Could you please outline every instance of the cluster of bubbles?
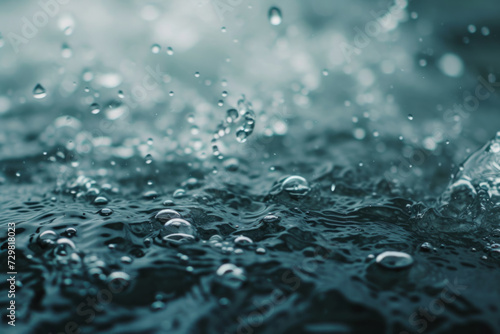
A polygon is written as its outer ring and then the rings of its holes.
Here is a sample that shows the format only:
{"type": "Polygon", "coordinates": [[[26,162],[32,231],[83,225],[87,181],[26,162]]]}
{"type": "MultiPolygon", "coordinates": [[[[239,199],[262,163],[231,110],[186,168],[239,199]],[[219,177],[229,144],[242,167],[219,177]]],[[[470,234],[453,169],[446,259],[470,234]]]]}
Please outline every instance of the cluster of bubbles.
{"type": "Polygon", "coordinates": [[[91,178],[83,175],[79,175],[74,181],[67,184],[63,191],[65,193],[67,193],[73,196],[77,199],[82,198],[89,200],[92,203],[96,205],[104,205],[109,203],[108,197],[115,194],[119,193],[119,188],[115,187],[108,183],[105,183],[101,185],[98,182],[91,178]]]}
{"type": "Polygon", "coordinates": [[[219,149],[217,143],[220,139],[234,131],[235,131],[236,140],[241,143],[246,142],[249,136],[251,136],[254,131],[256,120],[256,115],[250,102],[246,100],[245,96],[242,96],[242,98],[238,100],[236,108],[231,108],[226,111],[225,119],[218,125],[216,130],[213,135],[212,142],[212,147],[213,155],[222,160],[223,156],[219,149]]]}

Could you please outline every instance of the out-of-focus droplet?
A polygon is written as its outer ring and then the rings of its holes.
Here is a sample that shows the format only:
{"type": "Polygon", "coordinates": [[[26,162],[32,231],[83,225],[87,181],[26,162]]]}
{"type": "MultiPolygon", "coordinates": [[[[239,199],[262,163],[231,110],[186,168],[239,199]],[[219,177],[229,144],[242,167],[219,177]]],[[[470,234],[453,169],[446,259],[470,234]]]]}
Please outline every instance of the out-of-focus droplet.
{"type": "Polygon", "coordinates": [[[408,254],[403,252],[393,251],[386,251],[376,256],[376,263],[385,268],[394,270],[407,268],[412,265],[414,261],[412,257],[408,254]]]}
{"type": "Polygon", "coordinates": [[[233,109],[228,109],[226,113],[226,121],[229,123],[231,123],[235,121],[239,116],[238,111],[236,109],[232,108],[233,109]]]}
{"type": "Polygon", "coordinates": [[[153,162],[153,158],[151,154],[147,154],[144,159],[145,159],[145,163],[147,164],[151,164],[153,162]]]}
{"type": "Polygon", "coordinates": [[[253,241],[249,238],[245,236],[238,236],[234,241],[235,245],[242,247],[245,247],[250,245],[253,244],[253,241]]]}
{"type": "Polygon", "coordinates": [[[195,72],[194,76],[197,78],[201,77],[200,76],[200,73],[199,72],[195,72]]]}
{"type": "Polygon", "coordinates": [[[34,98],[39,99],[41,99],[45,97],[46,95],[46,91],[44,87],[40,84],[39,83],[34,87],[33,92],[33,94],[34,98]]]}
{"type": "Polygon", "coordinates": [[[408,114],[408,118],[411,122],[412,121],[414,117],[413,116],[412,114],[408,114]]]}
{"type": "Polygon", "coordinates": [[[161,50],[161,46],[158,44],[153,44],[151,47],[151,52],[154,54],[158,54],[161,50]]]}
{"type": "Polygon", "coordinates": [[[464,66],[463,62],[461,58],[455,54],[451,53],[446,53],[439,59],[438,64],[439,69],[446,75],[450,77],[459,77],[463,74],[464,70],[464,66]]]}
{"type": "Polygon", "coordinates": [[[64,43],[62,45],[61,54],[63,58],[71,58],[73,53],[71,48],[70,48],[68,44],[64,43]]]}
{"type": "Polygon", "coordinates": [[[282,22],[282,14],[280,9],[276,7],[271,7],[269,10],[268,15],[269,21],[272,25],[276,26],[281,24],[282,22]]]}
{"type": "Polygon", "coordinates": [[[167,54],[171,56],[172,55],[174,54],[174,51],[172,47],[167,47],[166,52],[167,54]]]}
{"type": "Polygon", "coordinates": [[[323,77],[324,76],[328,76],[329,75],[329,71],[326,69],[325,68],[322,72],[323,77]]]}
{"type": "Polygon", "coordinates": [[[98,114],[101,110],[101,108],[99,104],[97,103],[92,103],[90,106],[90,110],[92,114],[98,114]]]}
{"type": "Polygon", "coordinates": [[[118,97],[122,99],[124,98],[124,92],[121,90],[119,90],[118,93],[118,97]]]}

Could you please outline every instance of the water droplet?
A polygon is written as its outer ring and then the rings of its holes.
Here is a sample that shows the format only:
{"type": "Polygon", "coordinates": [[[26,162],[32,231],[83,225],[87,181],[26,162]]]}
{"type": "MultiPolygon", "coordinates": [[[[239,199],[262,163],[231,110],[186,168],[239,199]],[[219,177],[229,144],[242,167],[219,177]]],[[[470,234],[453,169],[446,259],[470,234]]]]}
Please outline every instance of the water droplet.
{"type": "Polygon", "coordinates": [[[334,192],[336,188],[336,185],[334,184],[332,184],[330,189],[331,189],[332,192],[334,192]]]}
{"type": "Polygon", "coordinates": [[[282,22],[282,14],[280,9],[276,7],[271,7],[269,10],[268,15],[269,21],[272,25],[276,26],[281,24],[282,22]]]}
{"type": "Polygon", "coordinates": [[[376,263],[385,268],[390,269],[401,269],[406,268],[412,265],[414,261],[412,257],[408,254],[403,252],[393,251],[386,251],[376,256],[376,263]]]}
{"type": "Polygon", "coordinates": [[[427,251],[425,252],[431,251],[433,247],[432,246],[429,242],[425,242],[420,245],[420,249],[423,251],[427,251]]]}
{"type": "Polygon", "coordinates": [[[76,248],[75,244],[69,239],[65,238],[61,238],[59,239],[58,239],[56,244],[57,244],[56,248],[54,249],[54,253],[56,256],[60,256],[64,257],[69,255],[74,252],[75,252],[76,248]]]}
{"type": "Polygon", "coordinates": [[[227,97],[228,96],[228,92],[227,91],[223,91],[221,95],[223,96],[221,97],[227,97]]]}
{"type": "Polygon", "coordinates": [[[103,196],[99,196],[95,198],[94,203],[94,204],[99,205],[104,205],[108,203],[109,202],[107,198],[103,196]]]}
{"type": "Polygon", "coordinates": [[[33,92],[33,94],[34,98],[39,99],[41,99],[45,97],[46,95],[46,91],[44,87],[40,84],[39,83],[34,87],[33,92]]]}
{"type": "Polygon", "coordinates": [[[166,53],[171,56],[172,55],[174,54],[174,51],[172,47],[167,47],[166,53]]]}
{"type": "Polygon", "coordinates": [[[195,72],[194,76],[197,78],[201,77],[200,76],[200,73],[199,72],[195,72]]]}
{"type": "Polygon", "coordinates": [[[112,272],[108,277],[108,284],[110,288],[111,291],[122,291],[130,285],[131,278],[130,277],[127,273],[123,272],[112,272]]]}
{"type": "Polygon", "coordinates": [[[322,72],[323,77],[324,76],[328,76],[329,75],[329,71],[326,69],[325,68],[322,72]]]}
{"type": "Polygon", "coordinates": [[[221,32],[225,33],[227,31],[226,27],[222,26],[224,27],[221,27],[221,32]]]}
{"type": "Polygon", "coordinates": [[[179,218],[174,218],[165,223],[161,231],[161,235],[164,242],[172,243],[177,244],[189,242],[193,241],[195,238],[195,228],[187,221],[183,219],[179,218]]]}
{"type": "Polygon", "coordinates": [[[169,94],[169,96],[172,96],[170,97],[174,96],[174,91],[170,91],[169,94]]]}
{"type": "Polygon", "coordinates": [[[99,104],[97,103],[92,103],[90,106],[90,110],[92,114],[98,114],[101,110],[101,108],[99,104]]]}
{"type": "Polygon", "coordinates": [[[177,218],[181,218],[181,216],[177,211],[169,209],[159,211],[154,218],[158,220],[162,223],[166,223],[172,219],[177,218]]]}
{"type": "Polygon", "coordinates": [[[252,244],[253,244],[253,242],[250,238],[243,236],[238,236],[234,241],[234,242],[237,246],[244,247],[248,246],[252,244]]]}
{"type": "Polygon", "coordinates": [[[119,90],[118,93],[118,97],[122,99],[124,98],[124,92],[121,90],[119,90]]]}
{"type": "Polygon", "coordinates": [[[411,122],[412,121],[414,117],[413,116],[412,114],[408,114],[408,118],[411,122]]]}
{"type": "Polygon", "coordinates": [[[69,46],[68,44],[64,43],[63,42],[62,47],[61,54],[63,58],[71,58],[72,54],[72,50],[69,46]]]}
{"type": "Polygon", "coordinates": [[[161,50],[161,46],[158,44],[153,44],[151,47],[151,52],[154,54],[158,54],[161,50]]]}
{"type": "Polygon", "coordinates": [[[43,247],[46,247],[50,245],[54,245],[58,238],[58,236],[55,231],[49,230],[48,230],[41,233],[38,238],[38,244],[43,247]]]}
{"type": "Polygon", "coordinates": [[[66,237],[67,236],[68,238],[72,238],[72,237],[76,236],[77,232],[78,231],[74,228],[70,227],[69,228],[68,227],[64,233],[66,237]]]}
{"type": "Polygon", "coordinates": [[[104,208],[100,210],[99,213],[102,216],[108,216],[112,214],[113,212],[113,210],[109,208],[104,208]]]}
{"type": "Polygon", "coordinates": [[[280,218],[278,216],[274,215],[267,215],[261,220],[265,223],[269,223],[268,224],[272,223],[276,223],[280,221],[280,218]]]}
{"type": "Polygon", "coordinates": [[[230,123],[231,123],[236,120],[239,116],[239,114],[237,110],[233,108],[232,109],[228,109],[226,113],[227,114],[226,119],[227,122],[230,123]]]}
{"type": "Polygon", "coordinates": [[[236,133],[236,137],[238,141],[238,142],[242,143],[246,142],[246,141],[248,137],[249,136],[247,131],[244,130],[246,129],[240,128],[236,133]]]}
{"type": "Polygon", "coordinates": [[[230,263],[227,263],[222,265],[217,269],[216,274],[218,276],[222,279],[222,283],[228,287],[233,288],[239,288],[246,279],[245,275],[244,270],[230,263]]]}
{"type": "Polygon", "coordinates": [[[173,197],[176,198],[180,198],[186,196],[186,192],[185,190],[180,188],[180,189],[175,190],[173,194],[173,197]]]}
{"type": "Polygon", "coordinates": [[[295,176],[290,176],[283,180],[282,185],[282,190],[286,191],[291,197],[299,198],[307,194],[310,190],[309,184],[308,183],[306,179],[300,176],[293,175],[295,176]]]}
{"type": "Polygon", "coordinates": [[[145,163],[147,164],[151,164],[153,162],[153,158],[151,154],[147,154],[144,159],[145,159],[145,163]]]}

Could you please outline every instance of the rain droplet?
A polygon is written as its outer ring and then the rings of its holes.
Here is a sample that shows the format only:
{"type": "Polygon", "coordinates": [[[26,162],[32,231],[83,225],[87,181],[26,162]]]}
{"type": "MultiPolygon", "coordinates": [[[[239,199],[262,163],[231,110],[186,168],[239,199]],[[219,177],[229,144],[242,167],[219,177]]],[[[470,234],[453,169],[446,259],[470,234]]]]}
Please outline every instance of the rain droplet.
{"type": "Polygon", "coordinates": [[[145,163],[147,164],[151,164],[153,160],[153,158],[151,154],[147,154],[145,157],[145,163]]]}
{"type": "Polygon", "coordinates": [[[200,73],[199,72],[195,72],[194,76],[197,78],[201,77],[200,76],[200,73]]]}
{"type": "Polygon", "coordinates": [[[46,95],[46,91],[44,87],[40,84],[39,83],[34,87],[33,92],[33,94],[34,98],[39,99],[41,99],[45,97],[46,95]]]}
{"type": "Polygon", "coordinates": [[[282,14],[280,9],[276,7],[271,7],[269,10],[268,15],[270,23],[275,26],[280,25],[282,22],[282,14]]]}
{"type": "Polygon", "coordinates": [[[413,115],[412,114],[408,114],[408,118],[411,122],[413,119],[413,115]]]}
{"type": "Polygon", "coordinates": [[[64,43],[63,42],[62,47],[61,54],[63,58],[71,58],[72,54],[72,50],[69,46],[68,44],[64,43]]]}
{"type": "Polygon", "coordinates": [[[172,47],[167,47],[167,51],[166,49],[167,54],[171,56],[172,55],[174,54],[174,51],[172,47]]]}
{"type": "Polygon", "coordinates": [[[233,109],[228,109],[227,112],[226,121],[229,123],[231,123],[236,120],[239,116],[238,111],[236,109],[232,108],[233,109]]]}
{"type": "Polygon", "coordinates": [[[151,47],[151,52],[154,54],[158,54],[161,50],[161,46],[158,44],[153,44],[151,47]]]}
{"type": "Polygon", "coordinates": [[[99,104],[97,103],[92,103],[90,106],[90,110],[92,114],[98,114],[101,110],[101,108],[99,104]]]}
{"type": "Polygon", "coordinates": [[[376,256],[376,263],[385,268],[390,269],[401,269],[406,268],[412,265],[414,261],[412,257],[408,254],[403,252],[393,251],[386,251],[376,256]]]}
{"type": "Polygon", "coordinates": [[[247,140],[248,136],[247,130],[246,132],[244,128],[240,129],[236,132],[236,136],[237,140],[241,143],[243,143],[247,140]]]}
{"type": "Polygon", "coordinates": [[[124,92],[121,90],[119,90],[118,93],[118,97],[120,98],[124,98],[124,92]]]}
{"type": "Polygon", "coordinates": [[[324,76],[328,76],[329,75],[329,71],[325,69],[322,71],[322,75],[324,76]]]}

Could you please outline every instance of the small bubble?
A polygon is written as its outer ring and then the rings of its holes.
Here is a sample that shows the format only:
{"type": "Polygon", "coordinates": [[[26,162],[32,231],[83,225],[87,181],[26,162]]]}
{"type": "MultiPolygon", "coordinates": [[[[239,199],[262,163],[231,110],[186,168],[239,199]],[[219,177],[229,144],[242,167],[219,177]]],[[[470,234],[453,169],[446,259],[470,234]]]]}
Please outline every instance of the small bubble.
{"type": "Polygon", "coordinates": [[[390,269],[394,269],[394,270],[406,268],[412,265],[414,261],[412,257],[408,254],[403,252],[393,251],[386,251],[376,256],[376,263],[385,268],[390,269]]]}

